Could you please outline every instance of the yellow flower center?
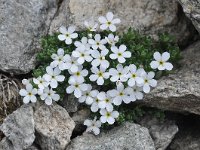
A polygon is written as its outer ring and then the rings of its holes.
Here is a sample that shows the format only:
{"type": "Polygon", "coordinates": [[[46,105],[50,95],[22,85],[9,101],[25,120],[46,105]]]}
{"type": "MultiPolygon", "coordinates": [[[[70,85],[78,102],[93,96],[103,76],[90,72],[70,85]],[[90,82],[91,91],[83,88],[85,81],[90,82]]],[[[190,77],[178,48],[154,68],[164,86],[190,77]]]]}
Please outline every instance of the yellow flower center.
{"type": "Polygon", "coordinates": [[[109,21],[106,23],[109,25],[111,25],[111,22],[109,21]]]}
{"type": "Polygon", "coordinates": [[[121,91],[119,95],[122,96],[124,95],[121,91]]]}
{"type": "Polygon", "coordinates": [[[122,56],[122,53],[118,53],[118,56],[122,56]]]}
{"type": "Polygon", "coordinates": [[[144,82],[147,83],[148,81],[149,80],[145,79],[144,82]]]}
{"type": "Polygon", "coordinates": [[[79,76],[80,76],[80,72],[77,72],[76,75],[79,76]]]}
{"type": "Polygon", "coordinates": [[[28,95],[31,96],[33,94],[29,92],[28,95]]]}
{"type": "Polygon", "coordinates": [[[132,77],[135,78],[136,76],[136,74],[132,74],[132,77]]]}
{"type": "Polygon", "coordinates": [[[110,117],[111,115],[110,111],[109,113],[108,111],[106,114],[106,117],[110,117]]]}
{"type": "Polygon", "coordinates": [[[165,63],[162,61],[160,61],[159,64],[162,65],[165,63]]]}
{"type": "Polygon", "coordinates": [[[104,73],[100,72],[98,74],[99,77],[103,76],[103,74],[104,73]]]}

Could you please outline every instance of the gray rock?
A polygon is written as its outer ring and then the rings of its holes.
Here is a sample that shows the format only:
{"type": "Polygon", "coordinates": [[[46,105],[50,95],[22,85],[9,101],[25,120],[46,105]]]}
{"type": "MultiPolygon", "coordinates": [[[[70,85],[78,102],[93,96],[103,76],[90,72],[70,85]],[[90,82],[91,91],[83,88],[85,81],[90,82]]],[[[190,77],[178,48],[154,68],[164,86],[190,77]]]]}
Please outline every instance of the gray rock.
{"type": "Polygon", "coordinates": [[[127,28],[132,27],[136,29],[141,31],[142,33],[149,34],[156,38],[158,33],[163,32],[167,32],[173,35],[182,43],[187,42],[188,38],[193,35],[194,28],[192,25],[184,15],[184,14],[180,9],[178,2],[175,0],[170,0],[166,1],[160,0],[127,0],[122,2],[121,0],[92,0],[94,1],[88,0],[64,0],[61,6],[58,14],[52,22],[49,32],[51,33],[57,31],[60,26],[63,25],[67,26],[71,24],[75,25],[80,29],[82,29],[84,25],[83,22],[90,19],[97,20],[100,15],[105,15],[108,11],[112,11],[118,17],[121,19],[121,24],[117,26],[120,32],[127,28]]]}
{"type": "Polygon", "coordinates": [[[125,123],[124,125],[115,128],[106,133],[101,133],[100,135],[96,136],[89,134],[85,133],[85,134],[72,140],[71,144],[68,146],[66,150],[155,150],[154,144],[149,134],[148,129],[144,128],[139,125],[131,123],[125,123]]]}
{"type": "Polygon", "coordinates": [[[87,127],[83,125],[84,121],[87,119],[89,119],[91,111],[89,109],[83,108],[85,109],[82,109],[73,114],[72,118],[74,121],[76,125],[74,130],[73,133],[77,135],[81,135],[85,130],[86,128],[87,127]]]}
{"type": "Polygon", "coordinates": [[[162,109],[169,110],[173,111],[186,112],[192,113],[200,115],[200,61],[200,52],[199,50],[200,46],[200,42],[196,42],[189,47],[184,51],[182,52],[183,60],[179,63],[182,65],[181,68],[177,69],[174,73],[162,78],[158,81],[158,86],[154,89],[148,94],[146,96],[144,101],[142,101],[138,102],[144,105],[155,107],[162,109]]]}
{"type": "Polygon", "coordinates": [[[183,10],[188,18],[190,19],[200,34],[200,1],[198,0],[179,0],[179,1],[183,8],[183,10]]]}
{"type": "Polygon", "coordinates": [[[0,70],[13,73],[20,74],[27,73],[32,70],[35,66],[35,54],[39,51],[40,47],[40,37],[48,33],[49,25],[55,14],[57,10],[57,0],[29,0],[31,1],[21,0],[16,1],[14,0],[0,0],[0,34],[1,38],[0,43],[0,57],[1,55],[0,64],[0,70]]]}
{"type": "Polygon", "coordinates": [[[44,150],[61,150],[65,149],[66,145],[70,142],[70,138],[75,125],[74,121],[71,119],[67,111],[59,105],[55,104],[48,106],[44,104],[38,108],[36,110],[34,114],[35,125],[36,135],[36,143],[44,150]]]}
{"type": "Polygon", "coordinates": [[[68,94],[70,95],[66,95],[63,100],[58,102],[59,106],[60,105],[67,110],[68,113],[73,113],[77,111],[78,109],[79,104],[78,99],[72,94],[68,94]]]}
{"type": "Polygon", "coordinates": [[[31,146],[35,139],[35,137],[34,132],[35,134],[34,126],[33,113],[33,109],[31,106],[27,105],[24,105],[18,109],[11,114],[7,116],[0,128],[1,130],[4,134],[11,142],[13,144],[14,148],[18,150],[27,148],[30,146],[31,146]]]}
{"type": "Polygon", "coordinates": [[[200,150],[200,135],[199,124],[197,125],[191,125],[190,118],[188,123],[190,124],[189,128],[188,126],[185,127],[181,130],[180,131],[175,138],[169,148],[171,150],[200,150]]]}
{"type": "Polygon", "coordinates": [[[0,141],[0,150],[18,150],[16,149],[15,149],[12,143],[5,137],[0,141]]]}
{"type": "Polygon", "coordinates": [[[146,116],[139,122],[142,126],[143,126],[149,129],[149,132],[154,142],[155,146],[157,150],[165,150],[169,145],[172,141],[174,137],[178,131],[178,126],[174,123],[176,122],[166,119],[164,121],[160,121],[154,117],[146,116]]]}
{"type": "Polygon", "coordinates": [[[33,145],[29,147],[26,149],[24,150],[40,150],[34,143],[33,145]]]}

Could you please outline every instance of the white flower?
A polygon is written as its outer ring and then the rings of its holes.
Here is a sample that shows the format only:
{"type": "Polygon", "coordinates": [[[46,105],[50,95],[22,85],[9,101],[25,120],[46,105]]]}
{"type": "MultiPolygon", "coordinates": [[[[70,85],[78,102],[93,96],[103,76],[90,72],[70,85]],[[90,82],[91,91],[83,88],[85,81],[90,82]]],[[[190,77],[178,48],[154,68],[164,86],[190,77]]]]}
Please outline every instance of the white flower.
{"type": "Polygon", "coordinates": [[[98,17],[100,18],[98,19],[101,24],[100,28],[103,30],[105,30],[109,28],[112,32],[115,32],[116,31],[116,27],[115,24],[119,24],[121,22],[120,19],[116,18],[115,20],[113,17],[114,16],[112,12],[108,12],[106,15],[106,17],[100,16],[102,17],[98,17]]]}
{"type": "Polygon", "coordinates": [[[23,79],[22,82],[23,85],[31,84],[29,83],[31,82],[27,79],[23,79]]]}
{"type": "Polygon", "coordinates": [[[79,66],[81,65],[77,62],[77,58],[76,58],[72,56],[70,57],[71,56],[67,57],[66,61],[66,65],[68,66],[67,70],[68,69],[72,72],[77,72],[78,70],[78,66],[79,66]]]}
{"type": "Polygon", "coordinates": [[[112,68],[110,69],[109,72],[111,76],[110,80],[113,82],[119,81],[123,82],[127,81],[128,77],[129,69],[127,66],[123,68],[122,64],[119,64],[115,67],[118,69],[112,68]]]}
{"type": "Polygon", "coordinates": [[[109,94],[104,92],[100,92],[97,96],[97,97],[100,101],[98,105],[100,109],[104,109],[104,108],[108,111],[110,112],[113,111],[112,99],[109,95],[109,94]]]}
{"type": "Polygon", "coordinates": [[[104,39],[101,39],[101,38],[100,34],[96,34],[94,37],[94,39],[89,39],[88,41],[90,45],[91,43],[92,48],[95,50],[97,50],[99,48],[101,50],[107,49],[106,48],[104,45],[108,42],[104,39]]]}
{"type": "Polygon", "coordinates": [[[133,89],[130,94],[131,100],[132,101],[139,100],[143,99],[143,96],[142,89],[143,91],[142,87],[134,86],[131,88],[133,89]]]}
{"type": "Polygon", "coordinates": [[[90,56],[91,52],[92,51],[85,51],[82,49],[78,49],[80,50],[76,50],[72,52],[72,56],[76,58],[77,58],[77,61],[81,66],[85,61],[90,62],[91,62],[93,58],[90,56]]]}
{"type": "Polygon", "coordinates": [[[27,84],[26,87],[26,89],[21,89],[19,92],[20,95],[24,97],[23,100],[24,103],[26,104],[30,102],[31,101],[33,103],[35,103],[37,99],[35,95],[37,94],[37,89],[33,88],[34,87],[30,84],[27,84]]]}
{"type": "Polygon", "coordinates": [[[37,85],[38,85],[39,89],[43,89],[49,85],[49,84],[45,79],[40,76],[36,79],[37,78],[33,78],[33,82],[37,85]]]}
{"type": "Polygon", "coordinates": [[[81,41],[75,41],[74,44],[76,46],[76,50],[80,51],[78,50],[83,49],[85,51],[90,50],[90,43],[89,45],[87,37],[82,37],[81,41]]]}
{"type": "Polygon", "coordinates": [[[77,72],[72,72],[69,70],[69,73],[72,75],[72,77],[74,77],[76,80],[84,81],[84,77],[86,77],[88,75],[88,71],[86,69],[83,69],[83,66],[80,66],[78,67],[78,71],[77,72]],[[82,70],[83,69],[83,70],[82,70]]]}
{"type": "Polygon", "coordinates": [[[143,73],[145,73],[144,69],[142,68],[141,68],[137,70],[137,68],[134,64],[130,64],[132,65],[129,65],[129,69],[130,71],[129,76],[128,85],[132,87],[136,85],[136,83],[139,84],[143,84],[144,83],[144,79],[141,77],[143,73]]]}
{"type": "Polygon", "coordinates": [[[98,50],[93,50],[92,55],[92,56],[94,59],[92,62],[92,66],[95,67],[99,66],[99,65],[104,68],[108,68],[110,64],[106,59],[105,57],[108,53],[108,52],[107,48],[106,50],[102,50],[100,53],[98,50]]]}
{"type": "Polygon", "coordinates": [[[107,38],[106,36],[105,38],[110,45],[114,46],[119,40],[119,36],[114,36],[113,34],[109,34],[107,38]]]}
{"type": "Polygon", "coordinates": [[[124,89],[124,85],[123,84],[119,84],[117,87],[117,91],[116,89],[112,90],[111,94],[112,94],[111,96],[113,97],[113,101],[114,105],[117,105],[118,106],[122,104],[122,101],[127,104],[131,102],[131,99],[130,94],[132,91],[133,90],[129,87],[128,87],[124,89]]]}
{"type": "Polygon", "coordinates": [[[40,94],[41,101],[42,100],[44,100],[47,105],[51,105],[53,100],[56,101],[57,101],[61,98],[60,97],[57,93],[56,95],[56,92],[51,89],[49,89],[49,87],[46,88],[42,91],[44,92],[40,94]]]}
{"type": "Polygon", "coordinates": [[[118,49],[116,46],[112,46],[111,49],[111,51],[114,53],[110,54],[110,58],[113,59],[119,59],[117,60],[121,63],[123,63],[127,60],[124,58],[130,58],[131,56],[131,52],[125,50],[127,49],[125,45],[120,45],[120,46],[118,49]]]}
{"type": "Polygon", "coordinates": [[[91,106],[91,111],[93,112],[97,112],[99,109],[99,103],[100,101],[97,97],[97,96],[99,93],[99,91],[95,90],[94,94],[93,92],[94,96],[93,94],[94,100],[91,106]]]}
{"type": "Polygon", "coordinates": [[[154,69],[158,68],[158,70],[172,70],[173,66],[171,63],[167,62],[169,60],[170,56],[171,55],[167,52],[165,52],[161,55],[159,52],[155,52],[154,55],[154,57],[155,61],[152,61],[150,64],[152,69],[154,69]]]}
{"type": "Polygon", "coordinates": [[[58,86],[58,82],[63,82],[65,78],[63,75],[60,75],[61,71],[58,67],[57,67],[53,69],[52,67],[48,66],[47,68],[46,66],[46,72],[48,73],[43,76],[45,80],[49,82],[51,87],[52,88],[56,88],[58,86]]]}
{"type": "Polygon", "coordinates": [[[87,119],[84,121],[84,125],[88,126],[87,127],[86,132],[92,132],[96,135],[98,135],[100,133],[100,129],[99,128],[101,127],[101,123],[98,119],[97,121],[97,117],[95,117],[94,120],[91,120],[87,119]]]}
{"type": "Polygon", "coordinates": [[[119,114],[119,112],[118,111],[114,111],[110,112],[105,109],[101,109],[100,112],[100,113],[102,116],[101,115],[100,120],[103,124],[104,123],[108,122],[108,124],[114,124],[115,120],[115,118],[118,118],[119,114]]]}
{"type": "Polygon", "coordinates": [[[70,26],[67,30],[65,27],[61,26],[59,30],[62,34],[58,35],[58,39],[61,41],[65,41],[66,44],[69,45],[72,43],[72,39],[74,39],[78,37],[78,35],[79,34],[75,33],[74,34],[75,28],[74,26],[70,26]]]}
{"type": "Polygon", "coordinates": [[[143,87],[143,91],[146,93],[149,93],[150,91],[150,85],[152,87],[156,87],[157,83],[158,82],[154,79],[153,79],[155,75],[155,73],[154,72],[150,72],[147,74],[148,73],[144,73],[142,77],[143,77],[144,81],[143,87]]]}
{"type": "Polygon", "coordinates": [[[59,69],[62,70],[68,69],[68,67],[65,62],[66,62],[67,58],[68,60],[69,55],[64,55],[64,50],[61,48],[59,48],[57,52],[57,54],[53,54],[52,53],[51,58],[55,61],[51,62],[50,66],[52,66],[54,68],[58,66],[59,69]]]}
{"type": "Polygon", "coordinates": [[[109,77],[109,73],[104,71],[106,71],[106,69],[102,67],[99,68],[101,69],[95,68],[97,67],[92,67],[91,70],[93,74],[89,76],[90,81],[97,81],[98,86],[99,85],[103,85],[104,83],[104,79],[108,79],[109,77]]]}
{"type": "Polygon", "coordinates": [[[87,86],[88,88],[87,84],[82,83],[85,81],[81,80],[83,81],[79,80],[74,79],[76,78],[70,77],[69,81],[68,82],[70,85],[66,88],[66,92],[69,94],[73,92],[74,92],[74,96],[77,98],[80,98],[82,96],[82,92],[87,90],[87,86]]]}
{"type": "Polygon", "coordinates": [[[98,23],[91,21],[87,22],[89,21],[84,21],[84,24],[89,31],[93,31],[92,32],[97,30],[98,23]]]}
{"type": "Polygon", "coordinates": [[[98,91],[96,90],[92,90],[92,86],[89,84],[86,91],[82,92],[82,96],[77,100],[81,103],[85,102],[87,105],[91,105],[94,101],[95,100],[98,93],[98,91]]]}

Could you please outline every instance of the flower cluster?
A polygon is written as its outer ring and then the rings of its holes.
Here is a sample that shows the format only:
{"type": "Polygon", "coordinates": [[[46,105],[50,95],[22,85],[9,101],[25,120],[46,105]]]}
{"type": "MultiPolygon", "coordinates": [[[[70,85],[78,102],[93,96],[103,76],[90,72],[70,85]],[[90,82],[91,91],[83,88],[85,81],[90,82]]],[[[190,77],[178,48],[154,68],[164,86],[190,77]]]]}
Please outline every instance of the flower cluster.
{"type": "MultiPolygon", "coordinates": [[[[144,93],[149,93],[152,87],[156,87],[157,83],[155,79],[155,75],[154,71],[146,72],[142,67],[138,67],[134,64],[126,64],[127,60],[131,59],[132,53],[124,44],[118,44],[119,40],[119,36],[116,35],[116,24],[120,24],[120,19],[114,17],[113,13],[108,12],[105,17],[102,16],[98,18],[99,23],[90,21],[85,21],[84,24],[88,31],[88,35],[81,38],[81,41],[76,40],[79,35],[77,34],[74,25],[67,28],[63,27],[60,27],[59,32],[58,39],[65,42],[68,46],[74,44],[75,48],[70,54],[65,52],[65,50],[61,48],[57,49],[57,54],[51,54],[52,62],[46,68],[46,74],[37,78],[33,78],[32,82],[27,80],[23,80],[23,84],[25,85],[25,89],[20,89],[20,95],[24,97],[23,99],[23,103],[36,102],[37,96],[48,105],[51,105],[53,101],[58,101],[61,97],[53,90],[58,87],[60,82],[67,80],[69,85],[66,88],[66,93],[71,94],[73,93],[80,103],[84,103],[88,105],[92,112],[101,114],[98,121],[96,116],[93,120],[85,120],[84,124],[88,127],[86,132],[92,132],[96,135],[100,133],[99,129],[102,123],[114,124],[120,113],[114,109],[123,103],[128,104],[137,100],[142,100],[144,93]],[[116,85],[115,89],[105,90],[97,90],[93,85],[104,86],[106,81],[116,85]],[[107,36],[100,33],[94,34],[98,30],[107,30],[107,36]],[[66,71],[71,77],[66,78],[63,72],[66,71]],[[85,64],[89,64],[89,69],[85,67],[85,64]],[[110,62],[115,62],[114,65],[110,62]]],[[[154,59],[150,65],[152,69],[165,70],[172,70],[173,67],[171,63],[167,62],[171,55],[167,52],[165,52],[161,55],[158,51],[154,55],[154,59]]]]}

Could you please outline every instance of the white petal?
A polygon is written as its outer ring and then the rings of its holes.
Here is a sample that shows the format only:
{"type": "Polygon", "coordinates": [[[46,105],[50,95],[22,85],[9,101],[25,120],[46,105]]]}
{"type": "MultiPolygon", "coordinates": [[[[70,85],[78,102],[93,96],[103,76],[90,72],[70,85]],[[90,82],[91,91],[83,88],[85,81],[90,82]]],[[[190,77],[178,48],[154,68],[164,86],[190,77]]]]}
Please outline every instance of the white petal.
{"type": "Polygon", "coordinates": [[[165,51],[162,55],[162,61],[166,61],[169,60],[170,56],[170,53],[166,52],[165,51]]]}
{"type": "Polygon", "coordinates": [[[114,16],[112,12],[108,12],[106,15],[106,17],[108,21],[112,21],[113,20],[113,16],[114,16]]]}
{"type": "Polygon", "coordinates": [[[108,56],[112,59],[117,59],[118,55],[116,54],[111,54],[108,56]]]}
{"type": "Polygon", "coordinates": [[[61,97],[57,94],[53,94],[52,97],[52,98],[54,101],[58,101],[60,98],[61,97]]]}
{"type": "Polygon", "coordinates": [[[106,30],[109,26],[106,24],[102,24],[100,27],[101,30],[106,30]]]}
{"type": "Polygon", "coordinates": [[[100,129],[96,127],[93,127],[93,131],[95,135],[98,135],[100,133],[100,129]]]}
{"type": "Polygon", "coordinates": [[[75,90],[75,87],[74,86],[70,86],[66,88],[66,92],[70,94],[71,93],[75,90]]]}
{"type": "Polygon", "coordinates": [[[165,70],[169,70],[169,71],[173,69],[173,65],[171,63],[167,62],[163,64],[165,65],[163,66],[167,69],[165,70]]]}
{"type": "Polygon", "coordinates": [[[26,96],[28,93],[25,89],[21,89],[19,93],[21,96],[26,96]]]}
{"type": "Polygon", "coordinates": [[[112,22],[114,24],[118,24],[122,21],[120,19],[116,18],[117,19],[113,19],[112,22]]]}
{"type": "Polygon", "coordinates": [[[119,114],[119,112],[117,111],[113,111],[112,114],[113,119],[114,118],[118,118],[119,114]]]}
{"type": "Polygon", "coordinates": [[[118,56],[118,60],[120,63],[124,63],[126,61],[124,57],[120,56],[119,58],[118,56]]]}
{"type": "Polygon", "coordinates": [[[106,123],[107,122],[107,118],[105,116],[101,116],[100,119],[100,120],[102,123],[106,123]]]}
{"type": "Polygon", "coordinates": [[[23,103],[27,104],[28,103],[30,102],[30,95],[29,97],[28,95],[23,98],[23,103]]]}
{"type": "Polygon", "coordinates": [[[84,122],[84,125],[89,126],[89,127],[93,125],[92,124],[91,120],[86,119],[84,122]]]}
{"type": "Polygon", "coordinates": [[[118,106],[121,105],[122,101],[122,98],[118,96],[116,96],[113,100],[114,105],[118,106]]]}
{"type": "Polygon", "coordinates": [[[72,54],[73,57],[80,57],[80,55],[81,55],[79,51],[73,51],[72,54]]]}
{"type": "Polygon", "coordinates": [[[99,77],[97,80],[97,84],[99,85],[103,85],[104,84],[104,80],[103,77],[99,77]]]}
{"type": "Polygon", "coordinates": [[[76,27],[74,26],[70,26],[68,29],[69,34],[70,33],[73,33],[75,31],[76,27]]]}
{"type": "Polygon", "coordinates": [[[131,78],[128,80],[128,84],[131,88],[132,87],[135,85],[135,79],[131,78]]]}
{"type": "Polygon", "coordinates": [[[107,21],[108,20],[104,17],[102,16],[101,15],[98,19],[100,23],[106,23],[107,21]]]}
{"type": "Polygon", "coordinates": [[[153,79],[149,81],[149,83],[152,87],[156,87],[157,85],[157,81],[153,79]]]}
{"type": "Polygon", "coordinates": [[[130,58],[131,56],[131,52],[127,51],[126,51],[121,55],[126,58],[130,58]]]}
{"type": "Polygon", "coordinates": [[[74,33],[70,34],[70,36],[73,40],[74,39],[78,37],[78,34],[77,33],[74,33]]]}
{"type": "Polygon", "coordinates": [[[91,111],[93,112],[97,112],[99,108],[98,105],[99,104],[93,103],[91,107],[91,111]]]}
{"type": "Polygon", "coordinates": [[[62,34],[66,34],[67,33],[67,29],[63,26],[62,25],[59,29],[59,30],[62,34]]]}
{"type": "Polygon", "coordinates": [[[58,82],[54,79],[52,79],[50,83],[51,88],[57,88],[58,84],[58,82]]]}
{"type": "Polygon", "coordinates": [[[57,52],[57,54],[63,56],[64,54],[64,50],[61,48],[59,48],[57,52]]]}
{"type": "Polygon", "coordinates": [[[162,58],[160,53],[159,52],[155,52],[154,54],[154,58],[156,61],[160,61],[162,58]]]}
{"type": "Polygon", "coordinates": [[[152,61],[150,64],[151,68],[154,69],[158,68],[159,64],[159,62],[157,61],[152,61]]]}
{"type": "Polygon", "coordinates": [[[45,98],[45,104],[50,105],[52,104],[52,99],[51,98],[47,98],[46,100],[45,98]]]}
{"type": "Polygon", "coordinates": [[[115,120],[114,118],[110,117],[107,119],[108,124],[114,124],[115,120]]]}
{"type": "Polygon", "coordinates": [[[92,75],[89,77],[90,81],[96,81],[98,77],[98,75],[92,75]]]}
{"type": "Polygon", "coordinates": [[[73,73],[77,72],[78,70],[78,66],[77,66],[74,64],[73,64],[70,69],[73,73]]]}
{"type": "Polygon", "coordinates": [[[149,93],[150,91],[150,86],[147,84],[146,83],[143,87],[143,90],[145,93],[149,93]]]}
{"type": "Polygon", "coordinates": [[[53,75],[53,67],[52,69],[49,65],[47,68],[46,66],[46,71],[49,75],[53,75]]]}
{"type": "Polygon", "coordinates": [[[60,41],[64,41],[66,38],[66,36],[61,34],[59,36],[58,34],[58,38],[60,41]]]}
{"type": "Polygon", "coordinates": [[[92,97],[88,96],[86,99],[86,103],[87,105],[91,105],[93,103],[94,99],[92,97]]]}
{"type": "Polygon", "coordinates": [[[70,37],[66,37],[65,42],[67,45],[71,44],[72,43],[72,39],[70,37]]]}
{"type": "Polygon", "coordinates": [[[112,24],[110,25],[109,26],[110,31],[115,32],[116,30],[116,26],[112,24]]]}
{"type": "Polygon", "coordinates": [[[74,91],[74,95],[76,98],[80,98],[82,94],[82,92],[80,91],[81,90],[76,88],[74,91]]]}
{"type": "Polygon", "coordinates": [[[37,99],[36,100],[36,96],[32,95],[31,98],[31,102],[34,103],[35,103],[37,99]]]}
{"type": "Polygon", "coordinates": [[[55,77],[57,81],[62,82],[64,81],[65,77],[66,76],[60,75],[59,75],[55,77]]]}
{"type": "Polygon", "coordinates": [[[147,76],[148,76],[148,79],[150,79],[154,78],[155,74],[155,73],[151,71],[152,72],[149,72],[147,76]]]}

